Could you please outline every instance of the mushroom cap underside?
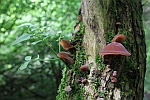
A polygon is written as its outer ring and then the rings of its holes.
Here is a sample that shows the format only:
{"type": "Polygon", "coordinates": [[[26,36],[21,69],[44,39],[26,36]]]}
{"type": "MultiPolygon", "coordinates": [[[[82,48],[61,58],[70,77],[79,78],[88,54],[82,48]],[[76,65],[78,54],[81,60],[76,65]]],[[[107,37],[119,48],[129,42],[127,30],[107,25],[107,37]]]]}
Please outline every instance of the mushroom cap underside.
{"type": "Polygon", "coordinates": [[[60,52],[56,55],[63,60],[65,62],[70,63],[68,64],[73,64],[74,62],[74,60],[72,59],[70,54],[66,52],[60,52]]]}

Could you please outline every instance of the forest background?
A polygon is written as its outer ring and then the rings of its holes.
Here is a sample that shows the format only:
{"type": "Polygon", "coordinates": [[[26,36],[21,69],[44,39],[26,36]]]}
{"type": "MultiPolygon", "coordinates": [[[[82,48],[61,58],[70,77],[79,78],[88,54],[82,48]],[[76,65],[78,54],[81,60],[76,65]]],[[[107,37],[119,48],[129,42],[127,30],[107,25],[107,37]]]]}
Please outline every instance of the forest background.
{"type": "MultiPolygon", "coordinates": [[[[63,38],[70,40],[71,38],[74,27],[78,19],[78,11],[80,7],[80,0],[62,0],[64,1],[56,0],[22,0],[24,1],[18,0],[2,0],[0,3],[0,63],[0,100],[55,100],[57,93],[58,87],[60,83],[62,76],[62,71],[65,65],[60,59],[58,59],[56,55],[58,52],[63,50],[59,43],[60,39],[63,38]]],[[[149,36],[150,28],[150,0],[143,0],[143,24],[145,32],[146,37],[147,53],[147,67],[144,86],[145,92],[145,96],[144,100],[150,100],[150,40],[150,34],[149,36]]]]}

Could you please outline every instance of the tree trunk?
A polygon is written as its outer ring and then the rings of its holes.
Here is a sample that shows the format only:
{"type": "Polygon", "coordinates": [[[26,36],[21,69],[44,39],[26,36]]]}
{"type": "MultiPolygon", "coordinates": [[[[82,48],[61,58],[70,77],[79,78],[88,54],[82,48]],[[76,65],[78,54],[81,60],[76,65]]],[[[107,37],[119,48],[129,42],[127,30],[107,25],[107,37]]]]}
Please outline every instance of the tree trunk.
{"type": "Polygon", "coordinates": [[[69,65],[64,68],[62,81],[59,87],[59,93],[56,100],[143,100],[144,86],[144,81],[146,62],[146,51],[145,40],[142,22],[142,7],[141,0],[81,0],[81,8],[82,22],[81,19],[77,25],[76,25],[73,37],[71,44],[74,45],[75,51],[71,52],[73,56],[74,61],[75,61],[73,65],[69,65]],[[106,65],[103,64],[103,57],[99,55],[100,52],[104,46],[111,42],[114,36],[119,33],[126,35],[126,40],[122,43],[125,47],[132,55],[128,57],[115,57],[117,58],[111,62],[117,63],[116,70],[120,73],[117,79],[117,82],[111,82],[110,78],[112,74],[113,70],[106,65]],[[80,65],[88,65],[89,71],[82,72],[80,69],[80,65]]]}

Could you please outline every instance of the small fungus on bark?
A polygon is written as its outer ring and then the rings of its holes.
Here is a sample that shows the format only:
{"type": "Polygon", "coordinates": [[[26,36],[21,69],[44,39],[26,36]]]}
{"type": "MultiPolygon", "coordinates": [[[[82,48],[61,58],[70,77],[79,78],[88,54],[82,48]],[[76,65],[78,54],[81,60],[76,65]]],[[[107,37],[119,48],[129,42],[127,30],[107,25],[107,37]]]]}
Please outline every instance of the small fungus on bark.
{"type": "Polygon", "coordinates": [[[78,20],[81,21],[82,21],[82,16],[80,15],[78,15],[78,20]]]}
{"type": "Polygon", "coordinates": [[[80,83],[85,84],[87,83],[87,79],[84,77],[80,77],[78,81],[79,85],[80,83]]]}
{"type": "Polygon", "coordinates": [[[116,22],[116,25],[121,25],[121,23],[120,22],[116,22]]]}
{"type": "Polygon", "coordinates": [[[117,78],[112,76],[110,78],[111,82],[113,82],[113,83],[117,82],[117,78]]]}
{"type": "Polygon", "coordinates": [[[126,36],[122,34],[118,34],[114,36],[113,41],[114,42],[119,42],[119,43],[123,42],[126,38],[126,36]]]}
{"type": "Polygon", "coordinates": [[[88,65],[82,65],[80,68],[80,70],[84,72],[89,70],[88,65]]]}
{"type": "Polygon", "coordinates": [[[85,78],[80,81],[84,84],[86,84],[87,83],[87,79],[85,78]]]}
{"type": "Polygon", "coordinates": [[[117,71],[113,71],[113,72],[112,76],[117,77],[117,71]]]}
{"type": "Polygon", "coordinates": [[[60,52],[56,55],[60,58],[66,63],[70,65],[74,63],[74,61],[71,57],[71,55],[67,52],[60,52]]]}

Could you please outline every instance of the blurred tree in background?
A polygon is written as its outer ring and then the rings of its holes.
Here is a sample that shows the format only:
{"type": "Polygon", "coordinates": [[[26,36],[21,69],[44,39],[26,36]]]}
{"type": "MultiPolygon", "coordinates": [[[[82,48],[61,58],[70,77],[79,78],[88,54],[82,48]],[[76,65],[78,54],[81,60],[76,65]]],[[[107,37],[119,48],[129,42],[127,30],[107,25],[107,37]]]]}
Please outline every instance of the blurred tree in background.
{"type": "MultiPolygon", "coordinates": [[[[63,1],[57,0],[1,0],[0,3],[0,63],[0,100],[47,100],[45,99],[51,100],[55,100],[55,96],[57,95],[58,84],[59,85],[62,73],[62,69],[66,66],[56,57],[55,53],[57,53],[62,49],[59,45],[59,39],[64,37],[70,39],[73,27],[77,21],[77,16],[78,10],[80,6],[80,0],[61,0],[63,1]]],[[[147,51],[147,72],[145,80],[145,92],[146,96],[145,99],[149,96],[150,92],[150,48],[150,37],[149,33],[150,31],[149,26],[150,20],[149,15],[150,17],[150,0],[143,0],[144,7],[144,12],[143,17],[146,35],[147,51]]]]}
{"type": "Polygon", "coordinates": [[[20,100],[24,99],[29,100],[46,100],[46,99],[50,100],[54,100],[57,93],[57,89],[62,75],[62,70],[65,65],[57,58],[55,54],[62,49],[59,45],[59,39],[64,37],[69,38],[73,29],[74,24],[76,23],[79,6],[79,0],[73,1],[75,0],[62,0],[64,1],[56,0],[2,0],[0,3],[0,62],[0,100],[20,100]]]}
{"type": "Polygon", "coordinates": [[[146,68],[145,83],[144,87],[145,91],[145,100],[150,100],[150,32],[149,34],[150,31],[150,27],[149,29],[150,25],[150,0],[143,0],[143,5],[144,3],[143,8],[143,12],[144,10],[143,17],[144,27],[146,38],[147,52],[147,63],[146,68]]]}

